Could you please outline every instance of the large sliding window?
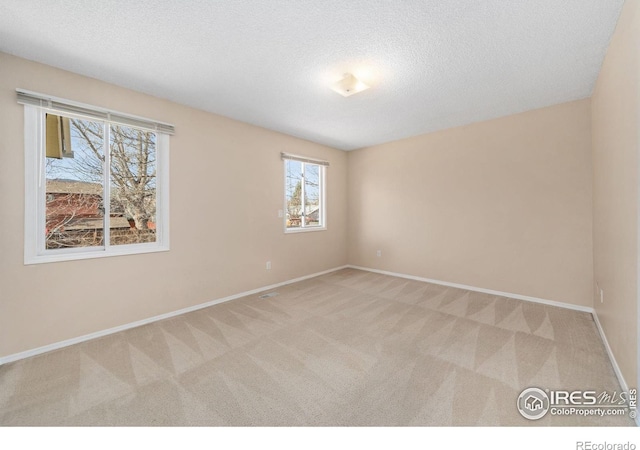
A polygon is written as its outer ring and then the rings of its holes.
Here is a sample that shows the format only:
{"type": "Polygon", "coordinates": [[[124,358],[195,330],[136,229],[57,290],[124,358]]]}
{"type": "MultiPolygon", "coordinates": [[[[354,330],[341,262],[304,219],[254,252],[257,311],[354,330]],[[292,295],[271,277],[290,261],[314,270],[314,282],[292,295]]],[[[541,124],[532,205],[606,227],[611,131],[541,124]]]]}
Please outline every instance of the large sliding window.
{"type": "Polygon", "coordinates": [[[25,104],[25,159],[26,165],[25,264],[169,250],[168,224],[168,159],[170,126],[102,110],[57,99],[53,101],[43,95],[18,91],[19,102],[25,104]]]}
{"type": "Polygon", "coordinates": [[[285,208],[286,212],[285,227],[286,232],[320,230],[326,229],[325,192],[325,172],[328,162],[315,160],[283,153],[282,157],[285,165],[285,208]]]}

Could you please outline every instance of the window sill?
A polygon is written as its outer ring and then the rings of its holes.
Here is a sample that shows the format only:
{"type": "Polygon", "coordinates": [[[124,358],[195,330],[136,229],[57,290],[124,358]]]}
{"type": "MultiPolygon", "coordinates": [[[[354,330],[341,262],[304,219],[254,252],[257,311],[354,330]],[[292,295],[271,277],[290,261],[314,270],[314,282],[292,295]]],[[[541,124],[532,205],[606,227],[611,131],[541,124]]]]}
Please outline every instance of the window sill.
{"type": "Polygon", "coordinates": [[[322,227],[317,227],[297,228],[285,229],[285,234],[293,234],[309,232],[320,231],[325,231],[327,230],[326,226],[322,227]]]}
{"type": "Polygon", "coordinates": [[[118,248],[110,247],[109,251],[101,250],[93,250],[70,252],[49,253],[38,255],[25,256],[24,264],[29,265],[68,261],[79,260],[102,258],[107,257],[131,255],[152,253],[169,251],[169,246],[155,245],[149,246],[143,245],[129,245],[118,248]]]}

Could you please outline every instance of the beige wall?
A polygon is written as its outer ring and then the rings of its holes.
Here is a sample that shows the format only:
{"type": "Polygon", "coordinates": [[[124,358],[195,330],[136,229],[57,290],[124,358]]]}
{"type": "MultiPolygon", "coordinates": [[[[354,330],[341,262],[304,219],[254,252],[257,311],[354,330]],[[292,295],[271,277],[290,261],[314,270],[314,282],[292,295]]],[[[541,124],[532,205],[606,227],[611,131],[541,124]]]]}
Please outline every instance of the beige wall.
{"type": "Polygon", "coordinates": [[[351,264],[584,306],[592,306],[592,268],[590,103],[588,99],[349,152],[349,205],[348,224],[349,260],[351,264]],[[375,256],[378,249],[382,251],[382,257],[375,256]]]}
{"type": "Polygon", "coordinates": [[[625,379],[630,386],[636,386],[637,376],[638,334],[638,204],[639,200],[638,155],[640,148],[640,62],[638,53],[640,49],[640,0],[626,0],[616,31],[613,37],[592,98],[594,187],[594,265],[595,279],[604,293],[604,303],[600,303],[599,294],[595,296],[594,305],[616,359],[625,379]]]}
{"type": "Polygon", "coordinates": [[[0,357],[209,301],[248,290],[329,269],[346,264],[346,153],[134,92],[98,81],[0,53],[0,207],[0,357]],[[170,198],[171,248],[169,252],[27,266],[23,265],[24,205],[23,107],[17,104],[15,91],[18,87],[176,124],[176,134],[171,138],[170,179],[170,198]],[[327,172],[328,231],[284,235],[282,219],[277,218],[277,210],[283,208],[283,164],[280,158],[281,151],[329,160],[331,165],[327,172]],[[265,271],[266,260],[272,261],[273,270],[265,271]]]}
{"type": "Polygon", "coordinates": [[[628,384],[636,381],[637,329],[639,96],[638,76],[639,0],[627,0],[591,102],[587,99],[346,153],[0,53],[0,218],[0,357],[346,264],[352,264],[585,306],[593,306],[593,275],[605,292],[605,303],[594,305],[628,384]],[[14,94],[19,87],[176,124],[176,135],[171,138],[171,252],[27,266],[23,266],[24,212],[23,116],[14,94]],[[284,236],[277,212],[283,204],[281,151],[328,159],[328,231],[284,236]],[[271,271],[264,270],[267,259],[274,263],[271,271]]]}

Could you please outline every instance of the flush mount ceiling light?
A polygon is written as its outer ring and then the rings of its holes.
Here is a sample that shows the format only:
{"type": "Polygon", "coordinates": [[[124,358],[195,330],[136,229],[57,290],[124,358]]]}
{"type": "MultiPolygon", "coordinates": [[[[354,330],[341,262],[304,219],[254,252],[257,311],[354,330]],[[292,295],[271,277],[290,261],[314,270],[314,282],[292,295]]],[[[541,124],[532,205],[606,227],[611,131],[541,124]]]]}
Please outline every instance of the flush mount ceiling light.
{"type": "Polygon", "coordinates": [[[331,89],[343,96],[347,97],[359,92],[364,91],[370,87],[358,79],[352,74],[348,73],[345,73],[343,78],[337,82],[331,85],[331,89]]]}

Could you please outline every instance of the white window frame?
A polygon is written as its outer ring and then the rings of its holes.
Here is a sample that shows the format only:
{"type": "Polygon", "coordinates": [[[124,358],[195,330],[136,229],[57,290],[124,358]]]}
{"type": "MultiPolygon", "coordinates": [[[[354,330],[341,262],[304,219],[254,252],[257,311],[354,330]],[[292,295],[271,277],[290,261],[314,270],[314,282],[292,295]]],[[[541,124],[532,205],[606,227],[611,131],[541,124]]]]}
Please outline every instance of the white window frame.
{"type": "MultiPolygon", "coordinates": [[[[24,265],[127,255],[169,251],[169,135],[156,130],[156,206],[156,242],[135,244],[109,245],[108,233],[105,233],[104,246],[60,249],[46,249],[45,244],[46,203],[45,158],[45,113],[52,113],[74,118],[80,118],[105,123],[106,134],[104,139],[105,151],[105,167],[109,162],[109,131],[112,121],[94,118],[46,107],[24,104],[25,184],[25,226],[24,265]]],[[[109,188],[108,171],[105,169],[104,194],[105,198],[109,199],[109,188]]],[[[110,220],[105,213],[105,222],[110,220]]],[[[105,231],[109,226],[105,223],[105,231]]],[[[106,200],[105,205],[110,204],[106,200]]]]}
{"type": "MultiPolygon", "coordinates": [[[[282,153],[284,176],[283,178],[284,182],[284,220],[283,224],[285,234],[291,234],[327,230],[326,194],[326,170],[329,164],[324,161],[310,159],[305,157],[296,156],[282,153]],[[288,160],[292,160],[301,162],[304,171],[304,166],[307,164],[317,165],[319,167],[320,191],[320,202],[319,200],[320,210],[319,217],[321,225],[313,226],[304,226],[304,215],[300,227],[291,228],[287,227],[287,194],[286,190],[287,182],[287,170],[286,165],[288,160]]],[[[302,185],[302,201],[304,206],[304,179],[302,185]]]]}

